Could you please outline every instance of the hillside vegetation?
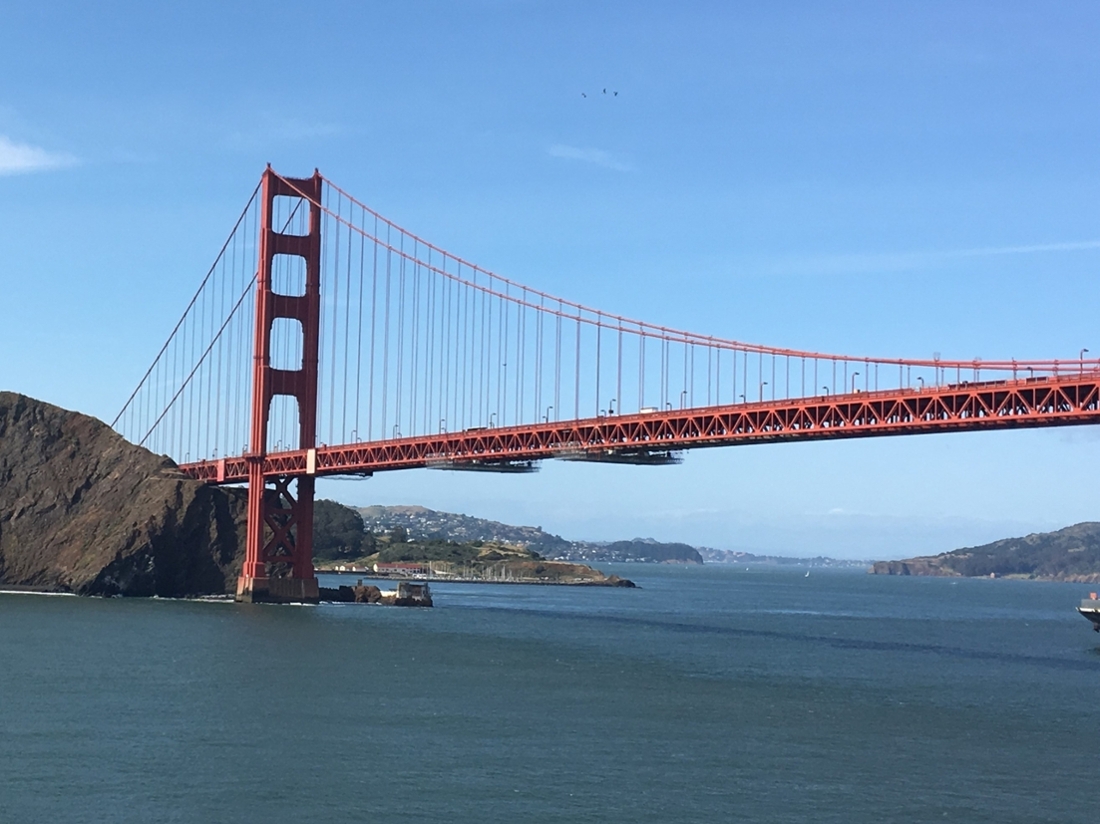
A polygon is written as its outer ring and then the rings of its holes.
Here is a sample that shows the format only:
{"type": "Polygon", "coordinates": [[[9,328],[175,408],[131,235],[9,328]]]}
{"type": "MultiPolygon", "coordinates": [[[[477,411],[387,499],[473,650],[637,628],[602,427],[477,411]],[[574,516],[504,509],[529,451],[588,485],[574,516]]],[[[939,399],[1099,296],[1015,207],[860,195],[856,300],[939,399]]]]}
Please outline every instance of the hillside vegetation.
{"type": "Polygon", "coordinates": [[[420,506],[372,506],[359,509],[367,529],[377,534],[383,534],[399,528],[404,529],[411,540],[419,542],[437,540],[464,543],[480,541],[528,549],[549,560],[590,563],[633,562],[703,564],[703,558],[695,548],[683,543],[665,543],[639,538],[609,543],[605,542],[568,541],[537,526],[517,526],[461,514],[437,511],[420,506]]]}
{"type": "Polygon", "coordinates": [[[1003,539],[983,546],[963,548],[939,555],[875,563],[872,569],[873,574],[950,576],[961,577],[1015,577],[1059,581],[1100,582],[1100,523],[1086,522],[1048,533],[1038,533],[1019,538],[1003,539]]]}
{"type": "MultiPolygon", "coordinates": [[[[547,559],[527,546],[510,544],[497,540],[447,540],[438,529],[429,537],[414,537],[402,521],[387,531],[367,532],[361,512],[373,514],[366,522],[377,527],[377,506],[357,511],[333,501],[317,500],[315,511],[315,554],[319,568],[336,568],[371,569],[376,564],[413,563],[429,566],[434,577],[452,577],[466,579],[531,581],[543,583],[590,584],[616,586],[633,586],[630,582],[613,575],[609,577],[587,565],[547,559]]],[[[401,509],[406,514],[433,511],[406,507],[401,509]]],[[[466,521],[478,521],[464,516],[455,516],[466,521]]],[[[526,531],[532,528],[513,528],[526,531]]]]}

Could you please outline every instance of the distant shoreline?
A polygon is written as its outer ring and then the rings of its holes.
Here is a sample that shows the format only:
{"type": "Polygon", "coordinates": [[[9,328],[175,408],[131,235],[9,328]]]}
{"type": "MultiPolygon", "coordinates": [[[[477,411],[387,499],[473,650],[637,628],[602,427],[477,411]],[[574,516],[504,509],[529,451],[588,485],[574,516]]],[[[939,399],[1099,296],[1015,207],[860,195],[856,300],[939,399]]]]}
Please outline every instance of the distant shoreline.
{"type": "Polygon", "coordinates": [[[557,586],[620,588],[639,588],[634,582],[622,578],[599,580],[563,581],[529,579],[497,580],[478,578],[464,578],[452,576],[430,576],[418,575],[402,576],[386,575],[370,572],[358,572],[317,569],[315,573],[320,574],[355,577],[359,579],[381,581],[424,581],[430,583],[446,583],[512,585],[557,586]]]}

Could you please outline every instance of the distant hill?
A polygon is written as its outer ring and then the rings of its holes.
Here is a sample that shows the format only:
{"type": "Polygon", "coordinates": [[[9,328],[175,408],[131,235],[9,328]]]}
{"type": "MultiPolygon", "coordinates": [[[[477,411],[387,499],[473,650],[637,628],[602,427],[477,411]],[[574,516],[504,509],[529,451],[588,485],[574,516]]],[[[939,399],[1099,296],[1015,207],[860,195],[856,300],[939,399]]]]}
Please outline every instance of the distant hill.
{"type": "Polygon", "coordinates": [[[545,559],[588,563],[629,562],[654,563],[680,563],[791,564],[840,567],[867,567],[869,562],[840,560],[821,557],[807,559],[760,555],[744,552],[697,547],[682,543],[662,543],[649,538],[640,538],[611,542],[569,541],[535,526],[516,526],[460,514],[432,510],[422,506],[370,506],[359,509],[365,528],[376,535],[388,533],[399,527],[405,529],[409,540],[420,541],[483,542],[508,545],[536,552],[545,559]]]}
{"type": "Polygon", "coordinates": [[[838,568],[868,568],[871,562],[864,560],[838,559],[825,556],[799,557],[764,555],[744,551],[716,549],[708,547],[699,547],[698,550],[707,564],[724,564],[743,565],[752,564],[785,566],[789,565],[838,568]]]}
{"type": "Polygon", "coordinates": [[[440,540],[458,542],[482,541],[511,545],[534,551],[547,558],[569,548],[573,545],[559,536],[544,532],[541,527],[515,526],[460,514],[437,511],[420,506],[370,506],[359,509],[365,528],[375,534],[392,531],[395,527],[403,527],[411,540],[440,540]]]}
{"type": "Polygon", "coordinates": [[[623,561],[640,560],[663,563],[680,563],[703,564],[704,560],[697,549],[689,545],[681,543],[663,543],[648,539],[636,539],[628,541],[617,541],[602,546],[604,552],[622,556],[623,561]]]}
{"type": "Polygon", "coordinates": [[[1086,522],[1048,533],[1038,533],[1019,538],[1003,539],[983,546],[963,548],[935,556],[919,557],[898,561],[875,562],[871,570],[874,574],[947,576],[952,577],[1015,577],[1046,580],[1100,583],[1100,523],[1086,522]]]}
{"type": "Polygon", "coordinates": [[[607,575],[589,566],[546,558],[520,542],[468,536],[503,535],[540,540],[544,543],[565,542],[532,527],[514,527],[459,515],[435,512],[422,507],[368,507],[358,510],[327,500],[317,500],[315,509],[314,544],[318,568],[328,571],[392,574],[412,574],[401,571],[379,569],[376,565],[413,565],[417,575],[427,575],[433,579],[633,587],[634,583],[615,575],[607,575]]]}
{"type": "Polygon", "coordinates": [[[520,547],[537,553],[545,559],[591,562],[703,563],[703,558],[695,548],[683,543],[662,543],[649,539],[636,539],[611,543],[573,542],[543,531],[541,527],[516,526],[460,514],[437,511],[420,506],[371,506],[358,509],[367,529],[377,534],[391,531],[398,527],[404,527],[410,540],[464,542],[479,541],[520,547]]]}

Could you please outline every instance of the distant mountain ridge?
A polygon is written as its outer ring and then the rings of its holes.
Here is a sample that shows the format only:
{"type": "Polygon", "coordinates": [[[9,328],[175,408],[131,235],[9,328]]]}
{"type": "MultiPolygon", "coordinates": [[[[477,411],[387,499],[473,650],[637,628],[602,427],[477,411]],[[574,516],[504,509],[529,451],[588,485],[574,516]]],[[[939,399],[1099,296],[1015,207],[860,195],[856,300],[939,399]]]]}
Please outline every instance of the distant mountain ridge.
{"type": "Polygon", "coordinates": [[[1000,540],[981,546],[963,548],[934,556],[917,557],[898,561],[881,561],[874,564],[871,571],[875,574],[957,577],[1017,577],[1041,580],[1100,583],[1100,523],[1084,522],[1056,531],[1000,540]]]}

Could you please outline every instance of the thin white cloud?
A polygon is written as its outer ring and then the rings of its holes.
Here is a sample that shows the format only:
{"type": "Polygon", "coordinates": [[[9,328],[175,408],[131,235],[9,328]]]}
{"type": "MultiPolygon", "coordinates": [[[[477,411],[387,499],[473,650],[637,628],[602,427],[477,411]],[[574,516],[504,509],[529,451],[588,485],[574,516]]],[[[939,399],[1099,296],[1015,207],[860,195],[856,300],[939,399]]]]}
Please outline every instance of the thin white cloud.
{"type": "Polygon", "coordinates": [[[309,122],[295,119],[277,120],[269,118],[264,122],[245,130],[236,130],[229,133],[228,142],[233,149],[252,149],[275,142],[296,142],[318,140],[338,135],[344,132],[340,126],[333,123],[309,122]]]}
{"type": "Polygon", "coordinates": [[[948,256],[975,256],[1049,252],[1072,251],[1100,248],[1100,240],[1089,240],[1087,241],[1066,242],[999,247],[988,247],[941,253],[948,256]]]}
{"type": "Polygon", "coordinates": [[[603,150],[592,148],[581,148],[560,144],[554,144],[547,150],[549,155],[560,158],[580,161],[597,165],[618,171],[631,171],[632,167],[616,158],[610,153],[603,150]]]}
{"type": "Polygon", "coordinates": [[[787,257],[776,260],[771,269],[773,274],[799,275],[864,274],[909,271],[933,266],[953,259],[1008,255],[1054,253],[1095,250],[1100,249],[1100,239],[1090,240],[946,250],[934,250],[887,253],[859,253],[831,255],[787,257]]]}
{"type": "Polygon", "coordinates": [[[45,171],[73,165],[77,162],[73,156],[63,153],[52,152],[38,147],[13,141],[4,135],[0,135],[0,175],[11,175],[45,171]]]}

